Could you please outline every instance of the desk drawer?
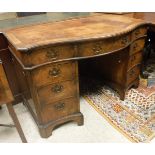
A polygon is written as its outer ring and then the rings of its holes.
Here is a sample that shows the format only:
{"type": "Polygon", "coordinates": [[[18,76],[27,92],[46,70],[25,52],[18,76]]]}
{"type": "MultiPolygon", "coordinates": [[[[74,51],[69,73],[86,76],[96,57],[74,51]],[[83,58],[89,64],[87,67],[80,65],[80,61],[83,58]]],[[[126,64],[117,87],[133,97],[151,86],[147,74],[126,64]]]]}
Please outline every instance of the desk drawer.
{"type": "Polygon", "coordinates": [[[129,71],[128,70],[127,77],[127,85],[131,84],[131,83],[139,77],[140,71],[140,66],[138,65],[136,66],[129,71]]]}
{"type": "Polygon", "coordinates": [[[47,105],[49,106],[44,107],[41,113],[43,122],[45,123],[49,123],[48,122],[53,120],[54,121],[63,117],[76,113],[80,111],[79,102],[80,101],[76,98],[68,98],[70,99],[61,100],[57,102],[47,105]]]}
{"type": "Polygon", "coordinates": [[[128,66],[128,70],[135,66],[136,65],[141,63],[142,61],[142,52],[139,52],[135,54],[130,56],[128,66]]]}
{"type": "Polygon", "coordinates": [[[74,57],[75,52],[74,47],[73,45],[62,45],[58,46],[55,46],[41,49],[37,49],[30,52],[30,54],[23,54],[22,60],[25,66],[32,66],[41,64],[45,63],[59,60],[66,59],[74,57]]]}
{"type": "Polygon", "coordinates": [[[71,81],[67,81],[59,83],[52,84],[41,88],[39,89],[38,90],[38,96],[41,104],[44,105],[59,101],[60,100],[71,97],[75,96],[73,97],[77,96],[77,89],[78,87],[77,80],[73,80],[71,81]]]}
{"type": "Polygon", "coordinates": [[[114,50],[118,50],[122,48],[123,48],[129,44],[131,40],[130,37],[130,35],[126,34],[128,35],[124,35],[120,37],[119,37],[104,39],[96,41],[92,41],[85,43],[81,43],[78,48],[79,50],[79,57],[83,57],[90,56],[98,55],[106,53],[116,51],[114,50]]]}
{"type": "Polygon", "coordinates": [[[145,27],[140,27],[142,28],[138,28],[132,32],[131,37],[132,35],[132,40],[134,40],[147,34],[147,28],[145,27]]]}
{"type": "Polygon", "coordinates": [[[144,37],[143,39],[139,39],[133,42],[131,46],[130,47],[130,55],[134,54],[142,50],[143,50],[145,42],[145,41],[144,37]]]}
{"type": "Polygon", "coordinates": [[[42,86],[46,84],[50,84],[59,82],[69,80],[75,79],[77,72],[76,74],[77,69],[78,65],[77,67],[77,62],[72,62],[68,61],[68,62],[59,63],[55,63],[41,67],[40,67],[36,69],[32,72],[33,83],[38,87],[42,86]]]}

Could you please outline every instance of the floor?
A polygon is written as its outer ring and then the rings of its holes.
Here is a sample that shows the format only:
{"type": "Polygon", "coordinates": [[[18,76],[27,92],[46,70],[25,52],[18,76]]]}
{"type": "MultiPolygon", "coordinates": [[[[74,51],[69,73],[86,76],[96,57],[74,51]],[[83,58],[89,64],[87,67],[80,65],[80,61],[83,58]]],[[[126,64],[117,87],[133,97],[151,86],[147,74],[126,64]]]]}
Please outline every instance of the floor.
{"type": "MultiPolygon", "coordinates": [[[[77,126],[77,124],[72,122],[61,126],[53,131],[53,135],[46,139],[41,138],[38,131],[37,127],[26,107],[22,104],[21,104],[14,106],[16,112],[23,129],[26,137],[29,143],[50,143],[48,142],[55,143],[102,143],[107,142],[114,143],[112,142],[119,143],[130,143],[130,141],[115,129],[99,114],[82,98],[81,99],[81,111],[84,115],[84,121],[85,121],[83,126],[77,126]]],[[[19,137],[15,128],[12,128],[0,127],[0,142],[3,143],[19,143],[21,142],[19,137]]],[[[6,113],[6,108],[5,105],[0,113],[0,123],[4,123],[7,119],[7,123],[11,123],[12,122],[7,112],[6,113]]],[[[155,142],[155,138],[150,142],[155,142]]]]}

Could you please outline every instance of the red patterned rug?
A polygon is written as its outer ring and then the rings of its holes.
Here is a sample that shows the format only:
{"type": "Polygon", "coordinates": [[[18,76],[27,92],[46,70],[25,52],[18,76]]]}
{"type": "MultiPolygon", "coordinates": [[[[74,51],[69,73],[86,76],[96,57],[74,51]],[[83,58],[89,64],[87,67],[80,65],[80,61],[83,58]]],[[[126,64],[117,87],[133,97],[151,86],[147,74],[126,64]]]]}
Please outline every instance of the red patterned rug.
{"type": "Polygon", "coordinates": [[[83,88],[84,93],[84,97],[88,103],[94,107],[111,125],[117,129],[128,138],[132,141],[135,142],[147,142],[151,140],[155,135],[155,85],[148,87],[146,86],[145,81],[141,80],[140,85],[137,89],[131,89],[127,92],[126,97],[124,101],[121,101],[118,94],[110,88],[108,86],[104,85],[99,82],[95,80],[91,80],[89,79],[85,80],[86,85],[84,89],[83,88]]]}

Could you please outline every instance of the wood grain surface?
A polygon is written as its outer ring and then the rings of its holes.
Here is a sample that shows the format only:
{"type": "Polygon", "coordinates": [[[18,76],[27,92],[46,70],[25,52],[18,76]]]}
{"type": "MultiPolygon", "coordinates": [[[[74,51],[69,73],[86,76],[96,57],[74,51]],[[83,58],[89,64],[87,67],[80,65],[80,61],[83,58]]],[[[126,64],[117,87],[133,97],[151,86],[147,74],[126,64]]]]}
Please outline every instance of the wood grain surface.
{"type": "Polygon", "coordinates": [[[16,28],[5,31],[5,35],[10,42],[19,50],[20,49],[29,49],[38,46],[42,46],[51,44],[77,41],[88,40],[95,38],[105,38],[110,37],[124,33],[130,31],[138,26],[145,24],[143,20],[131,18],[119,15],[118,16],[114,15],[104,14],[100,14],[102,15],[95,15],[84,17],[67,20],[56,22],[52,22],[41,24],[35,25],[25,26],[18,28],[16,28]]]}

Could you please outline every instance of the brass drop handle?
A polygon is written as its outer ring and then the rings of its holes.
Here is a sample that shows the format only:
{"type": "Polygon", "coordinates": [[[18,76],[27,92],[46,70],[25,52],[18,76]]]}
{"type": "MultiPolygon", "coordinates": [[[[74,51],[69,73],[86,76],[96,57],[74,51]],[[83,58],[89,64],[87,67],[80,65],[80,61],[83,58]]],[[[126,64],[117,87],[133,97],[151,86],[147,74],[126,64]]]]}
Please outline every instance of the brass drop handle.
{"type": "Polygon", "coordinates": [[[55,77],[59,75],[60,73],[60,69],[58,68],[54,68],[51,70],[49,70],[49,75],[55,77]]]}
{"type": "Polygon", "coordinates": [[[94,52],[94,54],[100,54],[102,52],[100,50],[93,48],[94,52]]]}
{"type": "Polygon", "coordinates": [[[128,42],[128,38],[126,37],[124,37],[121,42],[121,44],[125,46],[125,44],[126,46],[128,42]]]}
{"type": "Polygon", "coordinates": [[[52,91],[55,93],[59,93],[62,92],[63,88],[63,86],[59,84],[57,84],[52,87],[52,91]]]}
{"type": "Polygon", "coordinates": [[[47,58],[52,59],[57,59],[58,55],[58,51],[50,49],[50,50],[47,51],[46,56],[47,58]]]}
{"type": "Polygon", "coordinates": [[[64,109],[65,105],[65,103],[57,103],[59,104],[55,104],[54,107],[56,110],[60,110],[64,109]]]}

